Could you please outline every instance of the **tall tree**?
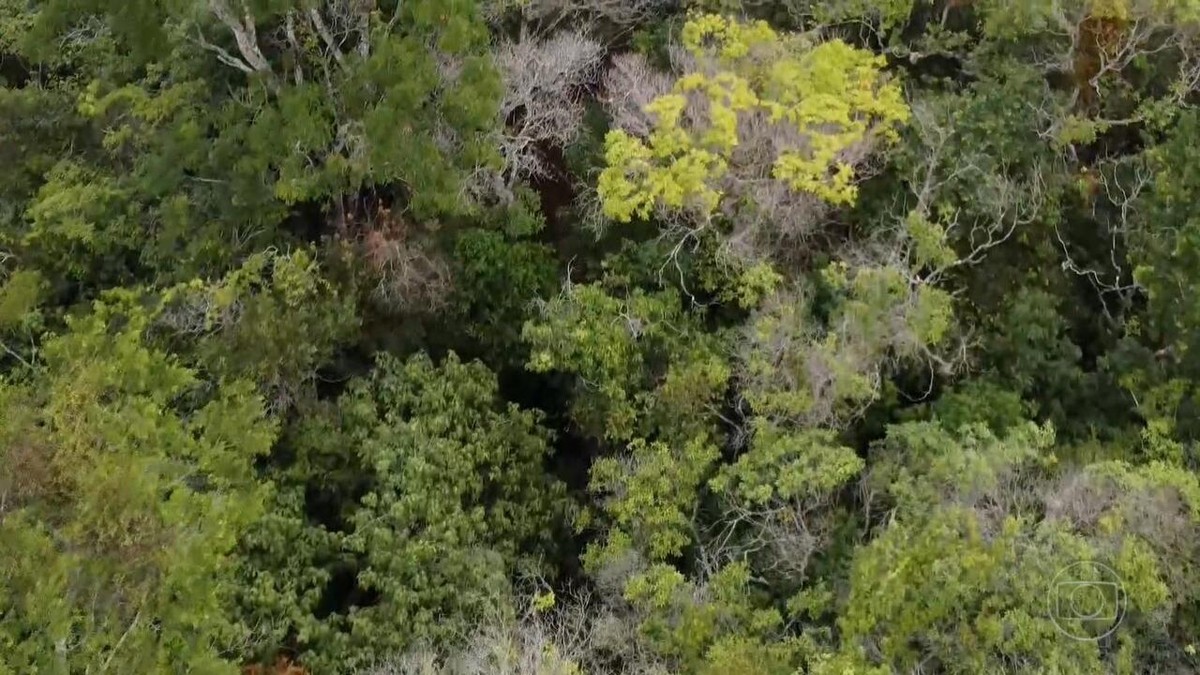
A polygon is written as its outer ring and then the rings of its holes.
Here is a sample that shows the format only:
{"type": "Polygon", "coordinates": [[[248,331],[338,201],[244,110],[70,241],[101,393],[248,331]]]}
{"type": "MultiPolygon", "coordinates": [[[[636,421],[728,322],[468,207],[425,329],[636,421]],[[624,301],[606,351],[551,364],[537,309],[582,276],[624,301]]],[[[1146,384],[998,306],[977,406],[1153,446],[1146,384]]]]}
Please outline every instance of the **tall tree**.
{"type": "Polygon", "coordinates": [[[119,672],[236,672],[234,659],[250,636],[231,611],[234,585],[232,552],[239,538],[261,514],[271,489],[255,480],[254,461],[269,451],[277,433],[251,383],[243,380],[208,381],[147,341],[155,315],[136,291],[119,291],[96,303],[91,314],[70,320],[68,332],[45,343],[44,361],[27,382],[0,383],[0,537],[5,591],[0,596],[0,663],[10,672],[75,672],[111,670],[119,672]]]}

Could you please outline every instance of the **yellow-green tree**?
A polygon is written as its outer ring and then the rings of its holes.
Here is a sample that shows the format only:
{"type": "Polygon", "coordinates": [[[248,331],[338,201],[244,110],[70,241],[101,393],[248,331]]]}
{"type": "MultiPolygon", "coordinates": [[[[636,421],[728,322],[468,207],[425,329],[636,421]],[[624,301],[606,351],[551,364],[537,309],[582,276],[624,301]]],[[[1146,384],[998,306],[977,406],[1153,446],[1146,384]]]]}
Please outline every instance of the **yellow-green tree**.
{"type": "Polygon", "coordinates": [[[790,212],[777,226],[784,230],[802,228],[821,204],[842,205],[855,201],[859,166],[877,144],[891,140],[909,113],[898,84],[882,73],[883,58],[838,40],[819,42],[807,34],[779,34],[763,21],[745,23],[715,15],[694,15],[681,31],[686,56],[680,59],[685,73],[644,108],[652,123],[644,137],[619,128],[608,133],[605,145],[606,166],[599,178],[599,193],[605,215],[622,223],[660,213],[684,213],[690,221],[703,223],[720,214],[755,221],[755,214],[778,221],[781,213],[790,212]]]}
{"type": "Polygon", "coordinates": [[[46,342],[43,363],[28,382],[0,381],[0,623],[0,672],[43,672],[236,673],[236,664],[228,659],[249,636],[232,614],[233,550],[239,537],[262,514],[269,487],[256,480],[254,461],[269,451],[277,432],[251,382],[237,379],[209,382],[146,339],[158,310],[148,310],[143,294],[125,290],[108,295],[91,313],[70,322],[67,332],[46,342]]]}

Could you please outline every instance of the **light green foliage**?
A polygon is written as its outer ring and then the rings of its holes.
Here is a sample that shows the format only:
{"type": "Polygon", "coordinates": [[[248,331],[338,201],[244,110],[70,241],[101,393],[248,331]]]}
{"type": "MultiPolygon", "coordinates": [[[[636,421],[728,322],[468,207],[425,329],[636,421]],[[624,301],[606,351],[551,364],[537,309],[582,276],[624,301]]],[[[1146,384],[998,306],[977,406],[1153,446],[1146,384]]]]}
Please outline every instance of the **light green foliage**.
{"type": "Polygon", "coordinates": [[[45,181],[25,214],[31,225],[21,242],[22,247],[31,248],[48,261],[47,268],[71,278],[88,278],[97,262],[115,258],[133,243],[134,233],[129,226],[131,217],[124,206],[128,196],[114,179],[65,159],[45,175],[45,181]]]}
{"type": "MultiPolygon", "coordinates": [[[[798,295],[787,296],[780,294],[774,302],[770,302],[751,319],[746,352],[743,358],[747,384],[745,394],[759,415],[802,416],[814,408],[815,401],[803,362],[808,347],[818,344],[819,327],[812,324],[808,299],[798,295]],[[789,378],[784,385],[776,384],[778,374],[788,375],[795,373],[801,376],[797,382],[789,378]]],[[[839,393],[839,397],[850,397],[839,393]]]]}
{"type": "Polygon", "coordinates": [[[606,140],[605,160],[608,167],[602,175],[600,187],[605,215],[616,220],[627,222],[636,216],[643,219],[649,218],[654,207],[660,202],[667,208],[679,209],[690,207],[704,214],[711,214],[719,204],[720,194],[706,183],[719,177],[724,172],[725,164],[714,154],[699,149],[677,150],[664,141],[657,144],[662,148],[649,149],[631,136],[619,130],[609,131],[606,140]],[[670,159],[664,168],[657,168],[656,163],[670,159]]]}
{"type": "MultiPolygon", "coordinates": [[[[989,10],[983,23],[984,29],[993,36],[1011,39],[1024,34],[1036,34],[1049,31],[1054,9],[1034,0],[1023,0],[1019,2],[1009,3],[1005,12],[1000,11],[1001,3],[992,1],[981,3],[985,9],[989,10]]],[[[1070,3],[1076,8],[1082,8],[1087,2],[1070,3]]]]}
{"type": "Polygon", "coordinates": [[[34,359],[38,348],[36,342],[44,327],[45,314],[39,306],[47,294],[47,284],[45,278],[36,271],[17,269],[0,282],[0,352],[0,361],[9,360],[28,366],[34,359]]]}
{"type": "Polygon", "coordinates": [[[844,521],[844,513],[832,506],[845,488],[853,485],[865,464],[853,450],[840,444],[832,431],[782,428],[762,419],[754,420],[748,449],[733,462],[720,467],[708,485],[720,504],[720,517],[714,527],[723,546],[744,556],[751,568],[779,590],[803,587],[789,602],[789,610],[819,618],[831,599],[819,581],[810,586],[817,571],[814,561],[836,538],[836,530],[844,521]]]}
{"type": "Polygon", "coordinates": [[[621,456],[600,458],[593,466],[589,486],[591,490],[606,496],[602,509],[621,533],[610,533],[606,549],[593,554],[594,564],[603,565],[605,559],[620,556],[628,546],[656,561],[680,555],[691,539],[694,525],[692,518],[700,487],[719,457],[719,449],[707,438],[699,437],[677,445],[635,439],[621,456]]]}
{"type": "Polygon", "coordinates": [[[949,294],[931,285],[910,277],[904,269],[893,266],[867,267],[855,270],[852,275],[847,275],[847,266],[843,263],[830,267],[826,272],[826,280],[845,298],[831,324],[834,336],[843,341],[861,340],[869,344],[887,345],[902,357],[913,356],[926,346],[936,345],[946,337],[950,327],[952,307],[949,294]]]}
{"type": "Polygon", "coordinates": [[[896,84],[879,85],[879,70],[884,60],[835,40],[820,44],[796,63],[782,62],[771,75],[769,87],[777,100],[768,105],[772,120],[785,120],[802,132],[808,132],[811,147],[808,155],[792,152],[781,153],[775,164],[774,176],[796,190],[811,193],[834,204],[851,202],[858,194],[853,182],[855,175],[853,166],[840,158],[841,153],[866,139],[868,133],[878,133],[883,139],[894,139],[894,126],[907,121],[909,112],[896,84]],[[830,127],[839,129],[838,133],[820,132],[830,127]]]}
{"type": "Polygon", "coordinates": [[[738,458],[736,462],[723,468],[710,483],[716,493],[725,493],[738,501],[761,508],[773,502],[821,498],[848,483],[863,469],[864,463],[852,450],[837,444],[832,433],[822,430],[787,433],[761,419],[756,426],[750,450],[738,458]]]}
{"type": "Polygon", "coordinates": [[[537,373],[558,369],[577,373],[584,381],[584,392],[592,392],[593,405],[584,405],[578,412],[586,425],[615,439],[628,438],[632,435],[636,412],[631,395],[643,387],[645,374],[643,353],[638,342],[644,333],[650,340],[669,330],[659,318],[671,312],[671,296],[647,296],[639,292],[625,300],[608,294],[598,284],[576,287],[547,304],[541,321],[534,320],[526,324],[522,337],[532,348],[529,367],[537,373]]]}
{"type": "Polygon", "coordinates": [[[1135,469],[1119,461],[1090,466],[1080,478],[1045,486],[1046,511],[1038,492],[1029,490],[1038,465],[1052,466],[1052,433],[1032,425],[1017,427],[1001,440],[981,427],[964,427],[955,436],[927,423],[891,427],[887,441],[877,447],[871,484],[886,495],[895,509],[884,532],[856,554],[848,603],[840,620],[849,659],[858,645],[873,645],[885,662],[903,670],[922,659],[933,659],[951,672],[991,672],[1005,663],[1019,663],[1021,672],[1099,672],[1112,657],[1088,641],[1064,640],[1050,617],[1055,616],[1070,631],[1107,631],[1112,624],[1094,625],[1045,609],[1056,597],[1056,573],[1081,560],[1108,565],[1119,577],[1130,607],[1121,630],[1148,635],[1161,635],[1163,611],[1169,614],[1174,603],[1170,591],[1191,593],[1188,584],[1164,584],[1164,577],[1195,553],[1163,544],[1195,520],[1196,478],[1160,464],[1135,469]]]}
{"type": "Polygon", "coordinates": [[[573,286],[544,306],[540,317],[527,323],[522,336],[532,349],[528,367],[537,372],[557,370],[573,373],[579,378],[579,397],[573,414],[583,427],[597,436],[626,441],[650,425],[666,429],[679,428],[681,439],[690,437],[689,428],[705,428],[703,408],[722,392],[731,372],[720,352],[720,337],[703,333],[696,317],[685,311],[678,295],[670,290],[649,294],[637,288],[624,298],[610,294],[599,284],[573,286]]]}
{"type": "Polygon", "coordinates": [[[917,268],[926,267],[940,269],[950,265],[958,260],[953,248],[948,245],[946,227],[941,223],[935,222],[919,212],[914,211],[909,213],[905,221],[905,231],[913,246],[912,262],[917,268]]]}
{"type": "Polygon", "coordinates": [[[320,275],[322,270],[309,251],[299,250],[284,254],[270,251],[250,257],[238,268],[219,281],[207,284],[197,281],[170,288],[164,295],[165,308],[159,322],[165,331],[172,333],[188,355],[219,376],[244,378],[257,383],[273,412],[282,412],[311,397],[317,368],[330,357],[336,346],[354,333],[358,321],[352,299],[320,275]]]}
{"type": "MultiPolygon", "coordinates": [[[[1161,635],[1161,615],[1172,607],[1162,576],[1170,563],[1155,555],[1150,546],[1138,539],[1092,540],[1069,531],[1059,522],[1035,523],[1011,516],[999,523],[979,511],[948,506],[917,520],[902,518],[856,555],[848,604],[840,620],[844,643],[850,650],[841,656],[850,660],[860,644],[882,653],[882,662],[903,670],[922,660],[939,663],[947,672],[1011,672],[1011,663],[1019,664],[1018,672],[1096,673],[1114,668],[1112,660],[1132,657],[1100,651],[1094,641],[1063,639],[1062,629],[1077,635],[1102,634],[1112,627],[1111,621],[1091,624],[1054,609],[1064,591],[1057,573],[1080,561],[1099,561],[1116,572],[1130,608],[1119,630],[1121,635],[1161,635]]],[[[1086,567],[1069,578],[1071,582],[1105,581],[1090,577],[1086,567]]],[[[1153,651],[1148,646],[1134,649],[1134,654],[1153,651]]]]}
{"type": "MultiPolygon", "coordinates": [[[[28,214],[32,224],[32,230],[26,240],[35,240],[39,238],[55,237],[89,246],[97,246],[117,242],[98,241],[96,235],[97,221],[108,215],[113,202],[119,201],[122,197],[113,180],[88,172],[83,167],[64,162],[50,172],[28,214]]],[[[114,226],[121,226],[119,220],[114,226]]]]}
{"type": "Polygon", "coordinates": [[[10,329],[24,323],[31,313],[35,311],[44,287],[44,279],[36,271],[22,270],[17,270],[6,278],[0,288],[0,329],[10,329]]]}
{"type": "Polygon", "coordinates": [[[564,618],[554,612],[554,595],[536,595],[522,615],[517,607],[491,615],[470,635],[462,643],[446,649],[436,649],[429,645],[423,645],[361,672],[376,675],[470,675],[481,671],[510,675],[585,675],[591,671],[576,660],[579,654],[588,652],[589,645],[574,640],[572,634],[558,631],[558,621],[580,621],[584,631],[587,625],[573,613],[564,618]],[[549,605],[543,609],[537,602],[543,598],[549,598],[549,605]]]}
{"type": "Polygon", "coordinates": [[[1178,465],[1184,462],[1186,446],[1178,440],[1179,428],[1177,421],[1181,405],[1188,393],[1188,382],[1181,378],[1172,378],[1162,382],[1148,382],[1144,372],[1134,372],[1127,374],[1120,383],[1137,398],[1138,411],[1145,420],[1145,428],[1141,430],[1142,449],[1146,458],[1178,465]]]}
{"type": "Polygon", "coordinates": [[[1061,515],[1075,524],[1078,531],[1093,540],[1109,557],[1109,564],[1119,577],[1130,598],[1129,635],[1140,643],[1135,656],[1144,661],[1186,660],[1187,646],[1176,643],[1169,637],[1172,625],[1194,625],[1195,617],[1193,610],[1200,588],[1190,574],[1200,556],[1194,543],[1200,518],[1200,486],[1194,473],[1159,462],[1137,465],[1115,460],[1088,466],[1051,501],[1061,515]]]}
{"type": "Polygon", "coordinates": [[[881,370],[893,360],[915,360],[939,345],[949,334],[952,308],[949,294],[910,276],[905,269],[892,266],[851,269],[844,263],[835,263],[824,270],[824,280],[837,299],[826,322],[817,321],[803,292],[781,292],[767,301],[748,323],[742,354],[744,394],[758,414],[783,420],[836,425],[853,418],[879,395],[881,370]]]}
{"type": "Polygon", "coordinates": [[[782,618],[778,611],[763,607],[752,588],[749,567],[735,562],[717,571],[701,585],[687,580],[669,565],[655,565],[633,578],[626,587],[625,597],[641,615],[640,630],[645,639],[660,653],[676,664],[679,672],[720,672],[724,664],[742,662],[749,650],[757,654],[756,669],[747,673],[785,673],[794,657],[792,645],[775,641],[782,624],[782,618]]]}
{"type": "Polygon", "coordinates": [[[146,334],[154,319],[134,293],[121,292],[95,304],[91,313],[70,321],[68,332],[45,343],[45,365],[28,385],[0,384],[0,481],[7,499],[0,509],[0,549],[5,589],[0,595],[0,664],[13,672],[78,672],[111,668],[119,672],[236,672],[224,656],[247,637],[227,612],[233,591],[230,554],[240,535],[261,515],[267,488],[254,480],[253,461],[268,450],[277,435],[249,381],[231,379],[206,387],[195,372],[147,343],[146,334]]]}
{"type": "Polygon", "coordinates": [[[1171,491],[1183,501],[1177,507],[1195,521],[1200,521],[1200,482],[1192,473],[1162,462],[1152,462],[1146,465],[1134,466],[1124,462],[1110,461],[1087,466],[1088,472],[1098,478],[1111,481],[1122,491],[1144,498],[1151,498],[1155,492],[1171,491]]]}
{"type": "Polygon", "coordinates": [[[756,310],[787,282],[786,268],[773,261],[761,259],[756,255],[745,258],[730,256],[727,241],[718,232],[710,231],[700,238],[689,271],[696,275],[696,287],[691,291],[711,295],[723,305],[748,311],[756,310]]]}
{"type": "Polygon", "coordinates": [[[681,40],[698,66],[676,81],[674,90],[645,106],[655,125],[645,140],[617,128],[606,137],[606,169],[600,174],[598,189],[606,216],[622,222],[649,217],[656,207],[671,211],[686,210],[705,220],[720,207],[723,196],[722,180],[730,170],[745,118],[766,118],[757,123],[781,126],[780,138],[791,134],[805,140],[798,147],[783,149],[772,159],[771,175],[791,189],[836,204],[849,203],[856,197],[855,167],[842,157],[849,149],[875,137],[894,138],[894,127],[907,119],[908,111],[897,86],[880,77],[881,59],[837,40],[813,46],[800,36],[780,36],[763,21],[745,23],[711,14],[693,16],[682,29],[681,40]],[[691,121],[689,98],[702,97],[708,118],[699,124],[691,121]]]}
{"type": "Polygon", "coordinates": [[[742,308],[751,309],[755,307],[765,298],[775,291],[783,281],[783,277],[769,263],[757,263],[742,270],[732,288],[722,289],[721,299],[734,302],[742,308]]]}
{"type": "Polygon", "coordinates": [[[856,556],[851,575],[852,590],[840,622],[844,643],[852,650],[860,645],[882,656],[883,665],[906,671],[922,661],[935,663],[946,672],[1014,672],[1004,664],[1019,664],[1015,672],[1087,673],[1104,671],[1103,659],[1095,641],[1065,639],[1048,614],[1047,598],[1056,572],[1077,560],[1091,560],[1094,552],[1083,541],[1049,527],[1029,532],[1019,519],[1007,519],[985,537],[979,517],[970,511],[951,508],[938,511],[925,521],[895,523],[856,556]]]}
{"type": "Polygon", "coordinates": [[[899,513],[916,517],[943,503],[975,504],[1001,494],[1016,504],[1031,497],[1015,493],[1007,482],[1016,472],[1033,470],[1041,462],[1053,463],[1053,455],[1047,454],[1054,441],[1054,429],[1027,422],[999,438],[981,425],[962,427],[953,433],[934,423],[911,423],[889,427],[887,438],[872,449],[873,462],[869,484],[892,500],[899,513]]]}
{"type": "Polygon", "coordinates": [[[703,675],[715,675],[733,673],[740,675],[789,675],[795,672],[796,647],[787,642],[766,641],[740,636],[718,640],[708,650],[705,663],[696,670],[703,675]]]}

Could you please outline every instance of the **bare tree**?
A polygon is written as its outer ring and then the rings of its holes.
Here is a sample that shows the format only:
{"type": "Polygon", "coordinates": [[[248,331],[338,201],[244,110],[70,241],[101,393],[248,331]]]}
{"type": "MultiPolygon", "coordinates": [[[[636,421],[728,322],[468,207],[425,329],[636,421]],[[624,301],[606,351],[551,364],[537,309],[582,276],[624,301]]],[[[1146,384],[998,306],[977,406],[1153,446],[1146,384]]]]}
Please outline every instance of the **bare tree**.
{"type": "Polygon", "coordinates": [[[805,580],[811,559],[829,544],[835,521],[829,507],[833,500],[832,494],[812,497],[772,501],[766,504],[752,504],[738,498],[728,498],[723,501],[721,517],[711,524],[697,545],[697,566],[711,574],[732,561],[751,560],[755,571],[772,583],[800,583],[805,580]]]}
{"type": "Polygon", "coordinates": [[[1189,595],[1185,589],[1196,589],[1196,582],[1188,578],[1185,561],[1194,561],[1200,554],[1200,539],[1194,514],[1194,506],[1181,487],[1135,477],[1108,474],[1101,464],[1070,472],[1042,483],[1036,494],[1041,497],[1047,520],[1065,524],[1073,531],[1092,538],[1102,538],[1112,535],[1105,525],[1104,519],[1119,515],[1122,537],[1136,536],[1151,546],[1166,562],[1158,568],[1170,587],[1182,597],[1189,595]]]}
{"type": "Polygon", "coordinates": [[[588,672],[637,675],[666,674],[655,658],[642,650],[633,617],[620,615],[614,608],[588,592],[581,592],[555,601],[553,607],[539,609],[536,605],[539,594],[532,597],[520,612],[498,610],[482,618],[470,633],[461,637],[458,646],[440,650],[424,645],[368,670],[362,675],[574,675],[580,672],[588,672]]]}
{"type": "Polygon", "coordinates": [[[953,373],[966,364],[966,343],[955,338],[949,324],[938,331],[930,326],[931,313],[948,310],[949,297],[913,270],[902,249],[894,248],[872,255],[869,248],[847,249],[843,256],[849,287],[848,296],[826,322],[819,322],[811,315],[809,300],[800,289],[784,288],[769,298],[753,314],[737,347],[738,376],[744,395],[757,415],[767,416],[781,424],[805,428],[818,427],[843,428],[863,414],[874,401],[887,373],[902,364],[924,364],[936,373],[953,373]]]}
{"type": "Polygon", "coordinates": [[[242,0],[233,0],[239,4],[232,7],[227,0],[208,0],[208,7],[214,17],[220,21],[232,35],[236,43],[240,58],[215,45],[208,43],[200,36],[201,44],[215,53],[222,62],[247,73],[262,72],[270,72],[271,68],[258,43],[257,25],[249,6],[242,0]]]}
{"type": "Polygon", "coordinates": [[[554,171],[544,153],[550,148],[564,148],[576,139],[583,125],[585,92],[597,83],[604,54],[603,45],[577,31],[562,31],[544,40],[525,36],[521,40],[502,42],[495,51],[495,61],[503,79],[505,91],[498,110],[499,131],[496,140],[504,163],[498,172],[480,168],[472,180],[473,191],[478,194],[497,193],[503,200],[512,200],[512,188],[520,180],[550,177],[554,171]]]}
{"type": "MultiPolygon", "coordinates": [[[[289,10],[265,32],[261,30],[247,0],[206,0],[209,13],[226,29],[233,39],[237,50],[235,54],[212,42],[205,36],[203,26],[194,26],[196,42],[214,54],[223,63],[248,74],[257,73],[276,75],[270,62],[265,55],[263,43],[285,45],[294,53],[292,77],[298,82],[306,80],[304,56],[311,51],[305,38],[311,36],[319,46],[315,52],[324,62],[319,67],[328,68],[329,63],[344,67],[348,55],[355,54],[365,58],[370,53],[372,20],[378,10],[376,0],[327,0],[317,5],[289,10]]],[[[389,28],[399,17],[398,9],[388,23],[389,28]]]]}
{"type": "Polygon", "coordinates": [[[1125,256],[1129,232],[1135,219],[1142,194],[1151,185],[1152,175],[1138,158],[1130,163],[1114,162],[1085,174],[1099,188],[1091,200],[1091,212],[1093,219],[1107,230],[1107,248],[1104,259],[1090,265],[1079,262],[1078,248],[1063,234],[1059,225],[1055,224],[1055,237],[1062,254],[1062,269],[1089,281],[1101,302],[1105,315],[1111,317],[1108,300],[1113,294],[1123,299],[1141,288],[1134,279],[1125,256]]]}
{"type": "Polygon", "coordinates": [[[353,232],[346,232],[342,236],[356,247],[365,264],[370,284],[369,297],[380,308],[391,312],[430,311],[442,306],[453,286],[449,264],[444,257],[428,239],[425,232],[383,208],[377,208],[373,213],[365,217],[353,232]]]}
{"type": "Polygon", "coordinates": [[[1099,481],[1086,470],[1077,470],[1064,475],[1050,485],[1044,486],[1045,518],[1050,521],[1066,522],[1075,531],[1088,532],[1097,527],[1102,516],[1116,504],[1120,496],[1119,490],[1111,482],[1099,481]]]}
{"type": "MultiPolygon", "coordinates": [[[[1038,8],[1041,24],[1039,30],[1052,38],[1040,41],[1033,48],[1033,61],[1045,71],[1068,76],[1073,85],[1069,109],[1084,111],[1089,120],[1104,126],[1124,125],[1145,121],[1148,108],[1140,107],[1127,116],[1113,118],[1087,110],[1106,97],[1105,91],[1128,74],[1134,64],[1152,59],[1171,70],[1166,74],[1171,82],[1160,101],[1178,106],[1200,83],[1200,23],[1183,9],[1154,0],[1133,0],[1123,4],[1120,10],[1084,0],[1049,0],[1038,8]]],[[[1071,121],[1065,116],[1059,116],[1052,134],[1071,121]]]]}
{"type": "Polygon", "coordinates": [[[577,25],[592,25],[598,23],[605,23],[621,29],[631,29],[648,21],[659,20],[681,4],[678,0],[489,0],[482,5],[488,20],[495,23],[515,13],[525,25],[536,24],[550,29],[566,23],[577,25]]]}
{"type": "Polygon", "coordinates": [[[1009,240],[1022,228],[1034,222],[1043,212],[1047,190],[1043,176],[1044,168],[1036,165],[1024,176],[1014,176],[1002,170],[988,153],[970,146],[958,137],[950,106],[938,101],[921,100],[911,103],[912,116],[909,127],[915,141],[916,159],[910,170],[911,200],[901,205],[892,215],[894,226],[885,233],[895,245],[905,249],[901,256],[913,258],[912,241],[905,233],[905,222],[911,214],[942,226],[947,240],[958,244],[959,250],[953,258],[937,265],[925,275],[928,281],[935,282],[953,268],[980,264],[992,250],[1009,240]],[[956,201],[960,193],[971,194],[969,209],[957,208],[956,201]]]}
{"type": "MultiPolygon", "coordinates": [[[[1048,202],[1054,191],[1045,177],[1069,172],[1070,152],[1049,157],[1030,167],[1015,171],[997,165],[995,159],[958,136],[950,106],[935,99],[914,101],[909,127],[917,153],[909,174],[913,197],[892,214],[895,225],[889,232],[896,241],[903,242],[906,216],[914,214],[942,226],[946,239],[958,249],[954,258],[937,265],[925,275],[933,283],[956,268],[978,265],[994,250],[1045,215],[1048,202]],[[970,203],[961,203],[964,194],[970,196],[970,203]]],[[[1082,184],[1090,186],[1089,200],[1094,221],[1105,229],[1109,245],[1104,260],[1094,264],[1082,263],[1081,248],[1063,233],[1056,219],[1052,223],[1061,254],[1063,270],[1089,280],[1107,310],[1109,294],[1125,295],[1137,288],[1124,261],[1125,238],[1137,208],[1138,199],[1150,182],[1150,173],[1138,162],[1105,161],[1093,169],[1085,168],[1078,174],[1082,184]]],[[[1056,120],[1061,113],[1049,96],[1032,107],[1030,133],[1054,142],[1056,120]]]]}
{"type": "Polygon", "coordinates": [[[653,128],[654,118],[644,110],[655,99],[671,91],[673,84],[671,76],[653,68],[642,54],[628,53],[614,56],[603,78],[600,99],[611,115],[613,125],[641,137],[647,136],[653,128]]]}

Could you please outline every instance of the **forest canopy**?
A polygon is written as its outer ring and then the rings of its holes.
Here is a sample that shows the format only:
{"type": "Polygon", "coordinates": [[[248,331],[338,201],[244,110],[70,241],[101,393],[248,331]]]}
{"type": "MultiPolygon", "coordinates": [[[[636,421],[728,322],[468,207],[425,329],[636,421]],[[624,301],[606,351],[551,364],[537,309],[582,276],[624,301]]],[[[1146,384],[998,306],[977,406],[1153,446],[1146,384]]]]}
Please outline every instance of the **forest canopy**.
{"type": "Polygon", "coordinates": [[[921,673],[1192,673],[1200,666],[1200,216],[1200,1],[1164,0],[0,0],[0,673],[471,675],[873,675],[921,673]]]}

